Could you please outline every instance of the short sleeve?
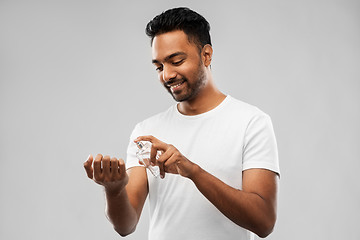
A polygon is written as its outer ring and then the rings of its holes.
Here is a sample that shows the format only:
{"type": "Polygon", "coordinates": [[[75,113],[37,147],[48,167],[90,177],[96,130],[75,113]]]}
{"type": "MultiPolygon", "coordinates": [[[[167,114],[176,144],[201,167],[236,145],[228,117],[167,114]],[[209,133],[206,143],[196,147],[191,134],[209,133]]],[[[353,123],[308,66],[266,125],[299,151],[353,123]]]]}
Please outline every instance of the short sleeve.
{"type": "Polygon", "coordinates": [[[272,123],[270,117],[264,113],[258,114],[253,117],[248,124],[244,138],[243,155],[243,170],[258,168],[267,169],[277,173],[280,175],[280,170],[279,165],[277,145],[272,123]]]}
{"type": "Polygon", "coordinates": [[[127,169],[137,166],[143,166],[141,165],[140,165],[136,156],[136,152],[138,149],[135,143],[134,144],[134,139],[141,135],[140,132],[140,127],[138,123],[133,130],[130,136],[129,142],[127,150],[126,166],[126,170],[127,169]]]}

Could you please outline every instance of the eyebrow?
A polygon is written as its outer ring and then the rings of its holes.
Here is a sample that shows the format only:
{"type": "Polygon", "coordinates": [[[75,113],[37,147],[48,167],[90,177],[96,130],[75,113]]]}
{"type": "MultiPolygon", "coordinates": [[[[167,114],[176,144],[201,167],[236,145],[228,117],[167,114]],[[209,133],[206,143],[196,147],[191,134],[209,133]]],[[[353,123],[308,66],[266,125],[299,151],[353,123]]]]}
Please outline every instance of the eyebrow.
{"type": "MultiPolygon", "coordinates": [[[[172,54],[166,57],[165,56],[165,60],[164,58],[165,62],[170,60],[171,59],[175,57],[183,55],[181,56],[187,56],[187,54],[183,52],[176,52],[172,54]]],[[[160,61],[156,59],[153,59],[152,61],[153,65],[155,63],[160,63],[160,61]]]]}

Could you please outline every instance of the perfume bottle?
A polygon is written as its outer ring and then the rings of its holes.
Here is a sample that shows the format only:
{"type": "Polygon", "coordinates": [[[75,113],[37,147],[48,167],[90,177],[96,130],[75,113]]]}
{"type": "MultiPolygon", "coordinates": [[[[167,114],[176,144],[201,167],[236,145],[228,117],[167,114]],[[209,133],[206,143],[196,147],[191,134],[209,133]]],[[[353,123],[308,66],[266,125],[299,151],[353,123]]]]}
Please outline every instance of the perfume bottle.
{"type": "MultiPolygon", "coordinates": [[[[140,141],[136,143],[138,148],[139,148],[137,152],[136,151],[136,155],[140,162],[142,162],[147,169],[156,177],[158,177],[160,174],[159,167],[157,166],[152,166],[150,163],[151,144],[150,142],[142,142],[140,141]]],[[[159,155],[157,152],[156,159],[158,159],[159,155]]]]}

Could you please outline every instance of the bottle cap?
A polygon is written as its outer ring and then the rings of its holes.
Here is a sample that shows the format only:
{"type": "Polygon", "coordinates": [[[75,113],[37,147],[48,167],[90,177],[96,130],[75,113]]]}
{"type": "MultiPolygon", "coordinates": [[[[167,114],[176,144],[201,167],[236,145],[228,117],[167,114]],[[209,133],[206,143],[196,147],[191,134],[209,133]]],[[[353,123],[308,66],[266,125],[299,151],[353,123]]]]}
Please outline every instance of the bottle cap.
{"type": "Polygon", "coordinates": [[[138,148],[142,149],[144,145],[143,143],[139,141],[140,142],[136,142],[136,143],[138,147],[138,148]]]}

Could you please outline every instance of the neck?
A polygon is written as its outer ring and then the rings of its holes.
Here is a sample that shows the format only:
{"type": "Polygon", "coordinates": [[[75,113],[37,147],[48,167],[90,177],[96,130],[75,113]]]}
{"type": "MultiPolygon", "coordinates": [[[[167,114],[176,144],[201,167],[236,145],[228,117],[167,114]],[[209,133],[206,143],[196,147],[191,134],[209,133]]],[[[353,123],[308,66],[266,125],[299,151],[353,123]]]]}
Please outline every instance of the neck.
{"type": "Polygon", "coordinates": [[[185,115],[197,115],[211,110],[218,106],[225,98],[227,96],[225,95],[217,89],[212,80],[211,75],[207,75],[209,76],[207,80],[206,84],[202,90],[197,94],[197,96],[192,99],[187,101],[181,102],[178,104],[178,108],[179,112],[185,115]]]}

